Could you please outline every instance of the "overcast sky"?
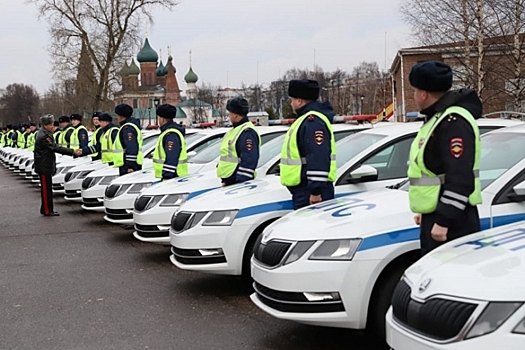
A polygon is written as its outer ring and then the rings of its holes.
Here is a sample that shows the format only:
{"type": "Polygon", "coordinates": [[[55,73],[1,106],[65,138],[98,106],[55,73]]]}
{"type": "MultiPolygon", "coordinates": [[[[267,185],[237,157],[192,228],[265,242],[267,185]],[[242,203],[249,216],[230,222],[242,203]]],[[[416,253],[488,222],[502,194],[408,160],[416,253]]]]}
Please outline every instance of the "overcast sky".
{"type": "MultiPolygon", "coordinates": [[[[239,87],[243,82],[247,85],[256,83],[267,84],[281,76],[287,70],[294,67],[313,69],[314,62],[325,71],[332,71],[338,68],[349,72],[362,61],[376,61],[382,70],[385,66],[385,48],[386,52],[386,65],[388,69],[398,49],[411,45],[408,28],[401,20],[398,10],[399,0],[181,0],[172,12],[154,11],[155,23],[148,31],[150,43],[158,53],[162,49],[163,63],[167,58],[167,45],[171,47],[180,87],[185,90],[184,76],[189,68],[189,51],[192,50],[192,66],[199,79],[199,83],[210,83],[224,87],[239,87]]],[[[46,48],[48,40],[47,23],[43,20],[38,20],[36,8],[20,0],[0,0],[0,10],[2,14],[0,44],[0,89],[14,82],[33,85],[41,94],[51,85],[50,60],[46,48]]]]}

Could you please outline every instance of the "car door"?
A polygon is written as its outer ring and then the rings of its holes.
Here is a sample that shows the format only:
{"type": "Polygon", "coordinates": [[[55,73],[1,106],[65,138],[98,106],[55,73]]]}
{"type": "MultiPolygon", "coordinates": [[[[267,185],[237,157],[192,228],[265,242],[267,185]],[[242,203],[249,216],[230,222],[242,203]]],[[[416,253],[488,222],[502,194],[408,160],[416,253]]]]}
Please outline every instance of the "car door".
{"type": "Polygon", "coordinates": [[[345,192],[366,191],[395,184],[407,176],[408,163],[410,148],[416,134],[406,135],[384,145],[365,157],[341,176],[336,183],[338,193],[345,192]]]}
{"type": "Polygon", "coordinates": [[[491,228],[523,220],[525,220],[525,195],[521,195],[515,192],[515,187],[521,184],[521,186],[525,185],[525,169],[523,169],[507,183],[501,189],[493,198],[490,208],[490,218],[481,218],[482,229],[491,228]]]}

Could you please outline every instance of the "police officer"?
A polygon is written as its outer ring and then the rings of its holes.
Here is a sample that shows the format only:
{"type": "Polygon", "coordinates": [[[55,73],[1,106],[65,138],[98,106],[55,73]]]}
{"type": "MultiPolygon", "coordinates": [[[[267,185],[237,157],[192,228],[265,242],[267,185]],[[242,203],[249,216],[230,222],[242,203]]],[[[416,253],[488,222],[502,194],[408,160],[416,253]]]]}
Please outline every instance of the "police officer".
{"type": "Polygon", "coordinates": [[[255,171],[259,160],[259,151],[261,143],[261,139],[257,131],[247,116],[249,109],[249,105],[246,99],[241,97],[237,97],[227,101],[226,109],[229,111],[229,118],[233,128],[227,132],[222,141],[220,148],[220,159],[216,171],[218,177],[221,178],[222,187],[254,179],[256,175],[255,171]]]}
{"type": "Polygon", "coordinates": [[[113,146],[119,129],[112,123],[112,117],[107,113],[100,113],[97,117],[99,126],[99,141],[93,145],[90,142],[90,145],[84,148],[75,151],[75,155],[80,156],[98,154],[97,159],[101,159],[104,164],[113,165],[113,146]]]}
{"type": "MultiPolygon", "coordinates": [[[[95,129],[92,134],[89,143],[89,147],[93,147],[90,149],[95,149],[97,145],[100,145],[100,139],[103,134],[101,130],[100,123],[100,117],[102,113],[97,111],[92,114],[91,119],[92,117],[92,122],[95,128],[95,129]]],[[[93,161],[94,160],[100,160],[102,157],[101,152],[100,154],[100,147],[97,147],[99,151],[95,152],[86,153],[83,155],[88,154],[90,154],[93,161]]],[[[77,153],[75,154],[79,153],[81,152],[75,152],[77,153]]]]}
{"type": "Polygon", "coordinates": [[[13,134],[12,139],[13,147],[20,148],[22,149],[25,148],[25,138],[24,133],[27,125],[22,123],[23,124],[20,124],[16,127],[14,127],[15,132],[13,134]]]}
{"type": "Polygon", "coordinates": [[[35,123],[31,123],[30,122],[29,127],[27,130],[27,134],[28,134],[26,142],[27,149],[31,151],[34,151],[34,149],[36,138],[37,128],[35,123]]]}
{"type": "Polygon", "coordinates": [[[83,117],[79,114],[71,114],[70,117],[71,123],[73,130],[70,135],[68,144],[68,148],[75,150],[80,148],[84,148],[88,146],[89,141],[88,136],[88,132],[86,128],[82,123],[82,119],[83,117]]]}
{"type": "Polygon", "coordinates": [[[158,117],[161,133],[158,139],[156,147],[153,156],[153,164],[155,177],[164,180],[186,175],[188,171],[186,144],[184,139],[185,129],[174,121],[176,113],[176,107],[169,104],[159,105],[156,111],[158,117]]]}
{"type": "Polygon", "coordinates": [[[55,136],[55,140],[60,146],[65,147],[69,147],[69,142],[71,133],[73,132],[73,128],[71,124],[70,123],[70,118],[67,116],[61,116],[59,119],[60,132],[57,137],[56,133],[55,136]]]}
{"type": "Polygon", "coordinates": [[[12,138],[14,133],[13,126],[12,124],[7,124],[6,127],[7,133],[6,131],[5,141],[6,147],[13,147],[12,138]]]}
{"type": "Polygon", "coordinates": [[[132,118],[133,109],[130,105],[124,104],[118,104],[115,108],[120,127],[115,143],[114,150],[114,166],[119,168],[119,173],[121,175],[142,169],[143,159],[142,146],[143,142],[139,119],[132,118]]]}
{"type": "Polygon", "coordinates": [[[6,127],[2,127],[0,137],[0,146],[2,147],[6,147],[6,143],[7,129],[6,127]]]}
{"type": "Polygon", "coordinates": [[[54,117],[51,115],[47,115],[40,118],[40,121],[42,126],[36,137],[34,155],[34,160],[35,172],[39,174],[41,187],[41,204],[40,213],[45,216],[57,216],[60,214],[55,212],[53,206],[52,177],[56,171],[56,162],[55,153],[58,153],[66,155],[73,155],[73,150],[57,145],[53,137],[54,125],[53,127],[54,117]]]}
{"type": "Polygon", "coordinates": [[[320,90],[318,82],[314,80],[290,80],[288,90],[292,107],[299,117],[291,126],[286,135],[281,153],[280,172],[281,184],[287,187],[292,195],[294,210],[316,203],[334,198],[334,188],[333,183],[336,177],[336,169],[335,156],[336,152],[335,141],[331,125],[334,115],[332,107],[328,101],[322,103],[317,101],[320,90]]]}
{"type": "Polygon", "coordinates": [[[411,210],[416,214],[415,221],[420,227],[421,250],[424,255],[443,243],[480,230],[479,214],[476,205],[481,203],[481,190],[479,178],[480,146],[480,135],[476,120],[482,116],[482,103],[474,90],[465,89],[450,92],[453,76],[451,68],[442,62],[430,61],[414,65],[410,71],[409,80],[414,89],[414,99],[421,112],[427,119],[412,144],[410,154],[408,176],[410,181],[409,198],[411,210]]]}

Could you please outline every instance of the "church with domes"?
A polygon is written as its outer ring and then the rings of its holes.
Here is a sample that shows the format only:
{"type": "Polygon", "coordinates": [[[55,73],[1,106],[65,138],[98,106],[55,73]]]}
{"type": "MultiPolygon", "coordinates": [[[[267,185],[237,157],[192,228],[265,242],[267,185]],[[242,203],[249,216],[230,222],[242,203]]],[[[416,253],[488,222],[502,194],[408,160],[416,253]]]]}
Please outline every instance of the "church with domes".
{"type": "Polygon", "coordinates": [[[187,85],[185,98],[181,97],[181,92],[176,75],[176,69],[173,63],[173,58],[169,52],[166,64],[163,63],[162,58],[151,46],[146,37],[143,47],[131,63],[126,62],[119,72],[122,80],[121,90],[115,93],[115,104],[125,103],[131,105],[134,109],[134,117],[140,119],[143,127],[157,124],[156,111],[156,105],[168,103],[177,107],[176,121],[188,126],[196,124],[213,122],[213,106],[198,99],[198,90],[197,85],[198,77],[191,65],[191,51],[190,55],[190,68],[184,79],[187,85]]]}

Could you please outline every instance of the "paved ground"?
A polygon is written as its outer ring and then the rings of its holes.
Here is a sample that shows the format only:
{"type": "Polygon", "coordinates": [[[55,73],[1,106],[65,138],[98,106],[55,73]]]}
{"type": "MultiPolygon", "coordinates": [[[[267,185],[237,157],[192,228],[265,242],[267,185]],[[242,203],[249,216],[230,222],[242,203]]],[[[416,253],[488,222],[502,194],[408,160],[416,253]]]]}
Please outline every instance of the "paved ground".
{"type": "Polygon", "coordinates": [[[105,222],[101,214],[84,212],[78,204],[69,203],[59,196],[55,196],[56,209],[61,213],[61,217],[40,217],[39,212],[40,200],[38,187],[31,185],[0,165],[0,349],[288,349],[384,349],[382,345],[375,344],[361,332],[308,326],[275,319],[260,311],[249,300],[250,286],[241,279],[207,275],[177,270],[169,261],[169,248],[139,242],[132,237],[131,232],[105,222]]]}

